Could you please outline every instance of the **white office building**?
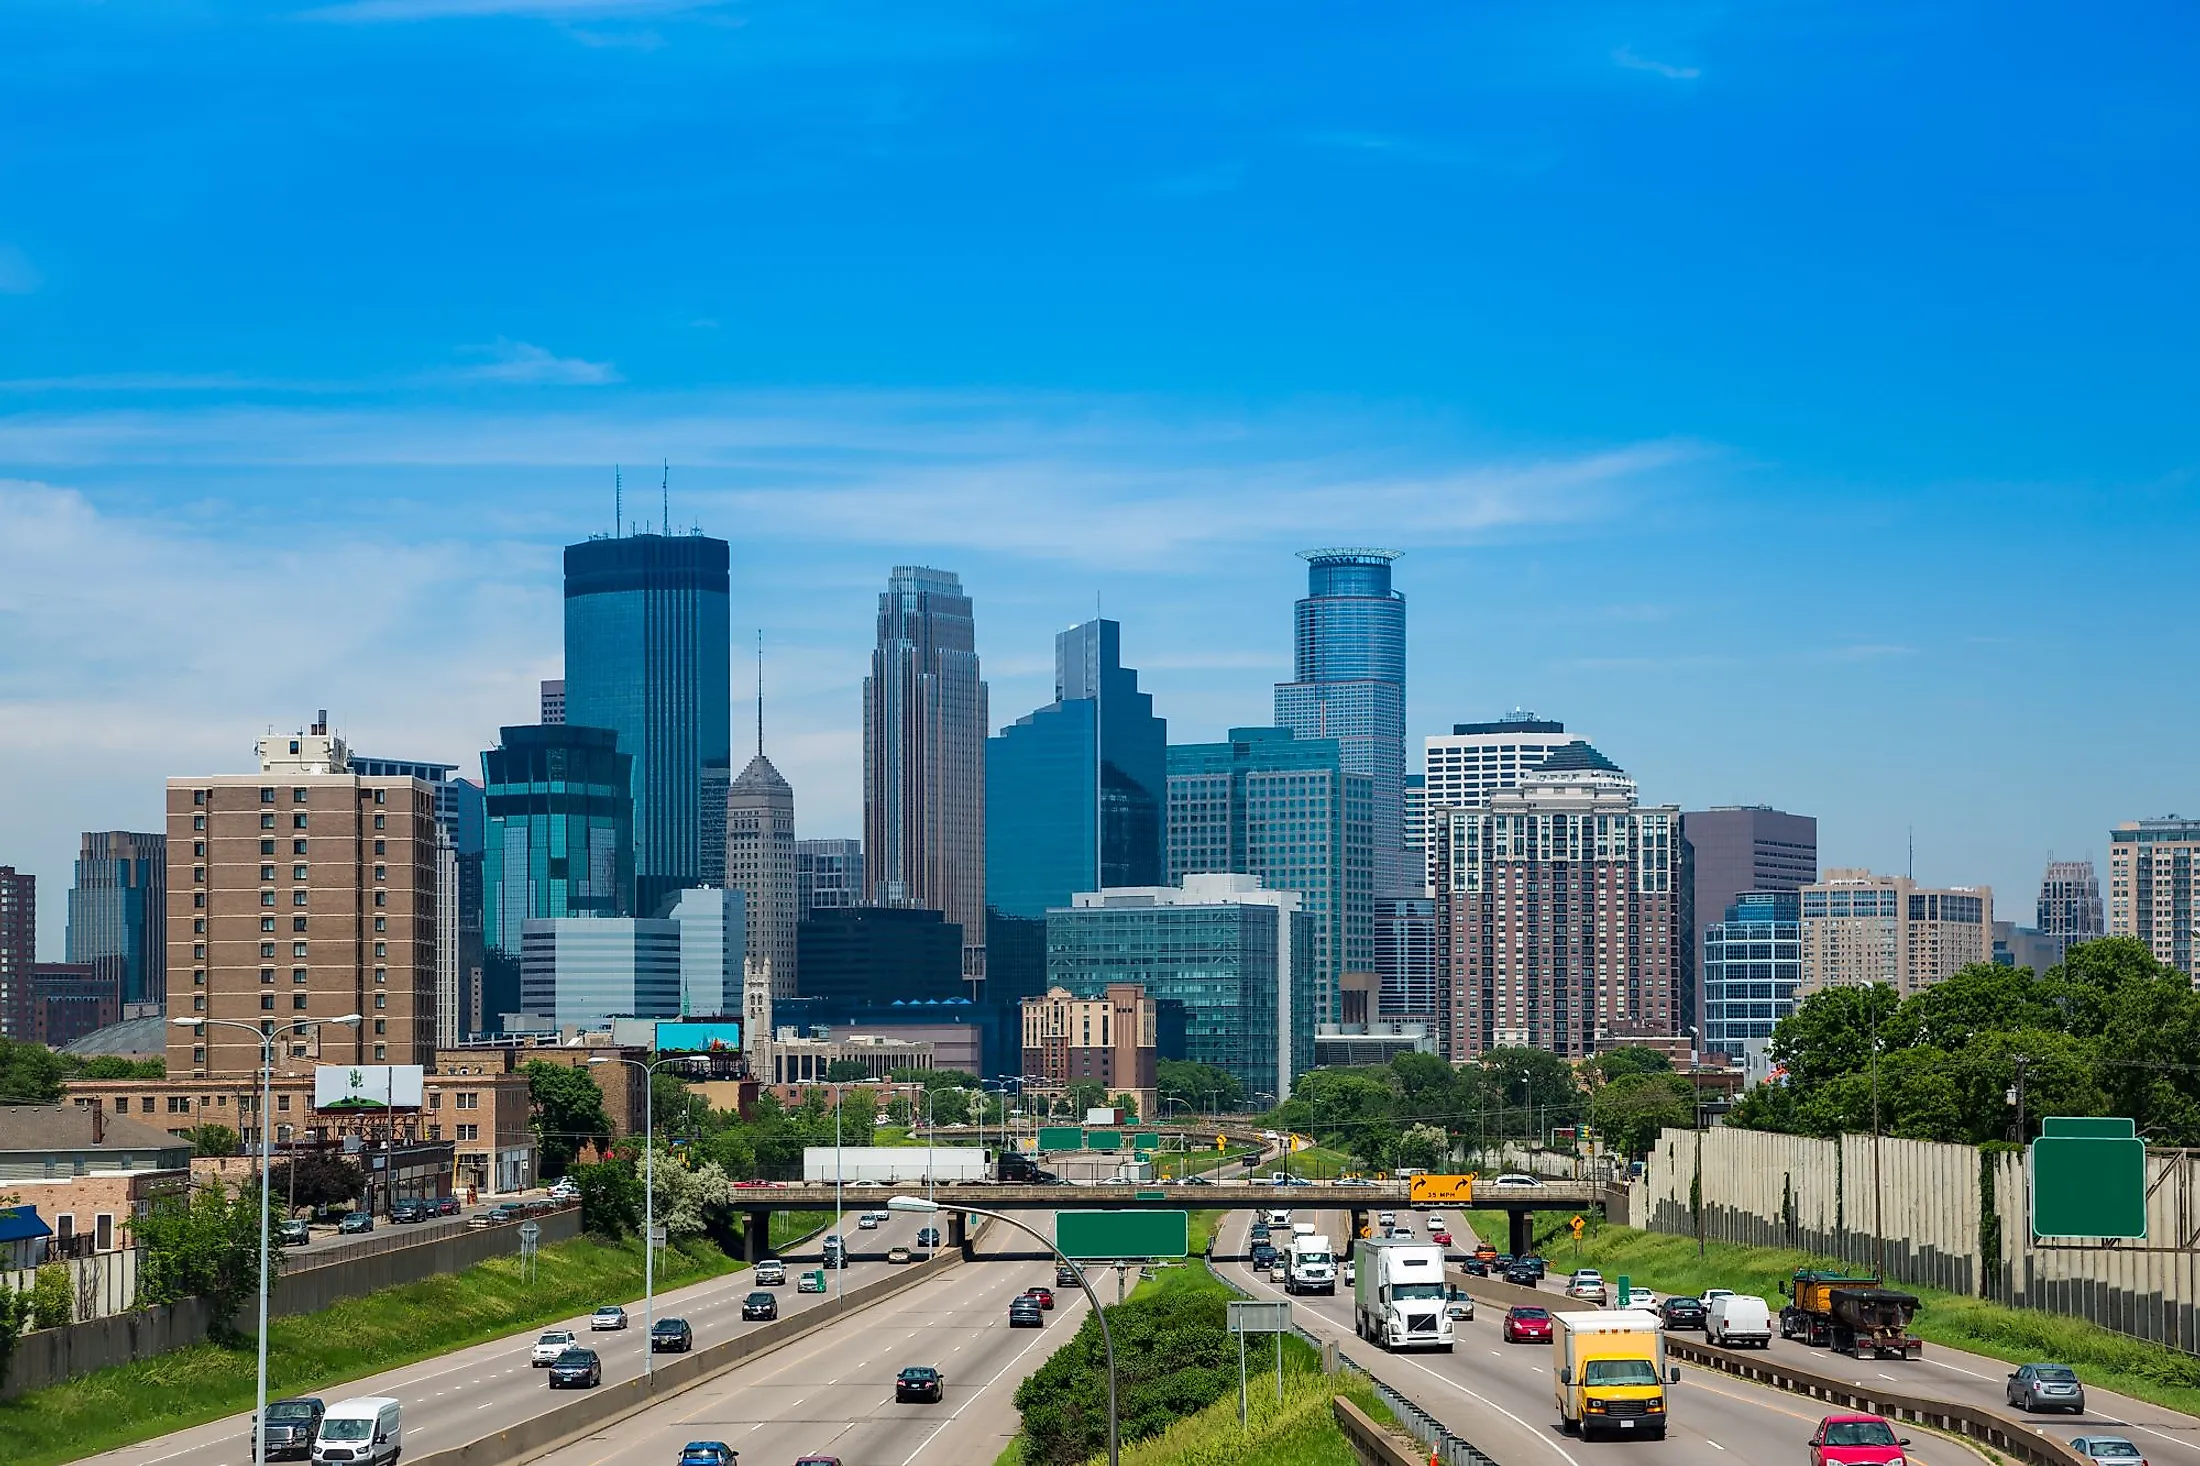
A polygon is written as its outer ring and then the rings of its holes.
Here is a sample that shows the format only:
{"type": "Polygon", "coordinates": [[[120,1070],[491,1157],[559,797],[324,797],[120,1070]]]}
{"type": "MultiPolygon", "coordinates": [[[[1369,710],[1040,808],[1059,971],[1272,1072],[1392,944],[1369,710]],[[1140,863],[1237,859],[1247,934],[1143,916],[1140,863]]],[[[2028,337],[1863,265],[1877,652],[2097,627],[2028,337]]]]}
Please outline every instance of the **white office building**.
{"type": "Polygon", "coordinates": [[[607,1028],[612,1017],[676,1018],[682,1015],[681,923],[668,919],[577,917],[527,920],[522,927],[521,1002],[526,1014],[560,1030],[607,1028]]]}
{"type": "Polygon", "coordinates": [[[742,890],[706,886],[683,889],[668,905],[666,916],[678,927],[681,1017],[731,1017],[744,1012],[743,966],[746,943],[746,897],[742,890]]]}
{"type": "Polygon", "coordinates": [[[1455,724],[1452,733],[1424,738],[1424,764],[1418,798],[1408,799],[1406,845],[1422,852],[1427,896],[1435,893],[1435,854],[1425,836],[1431,812],[1445,808],[1482,807],[1497,790],[1516,788],[1522,775],[1537,768],[1557,747],[1588,742],[1582,734],[1567,732],[1562,722],[1537,718],[1532,712],[1519,710],[1490,722],[1455,724]]]}

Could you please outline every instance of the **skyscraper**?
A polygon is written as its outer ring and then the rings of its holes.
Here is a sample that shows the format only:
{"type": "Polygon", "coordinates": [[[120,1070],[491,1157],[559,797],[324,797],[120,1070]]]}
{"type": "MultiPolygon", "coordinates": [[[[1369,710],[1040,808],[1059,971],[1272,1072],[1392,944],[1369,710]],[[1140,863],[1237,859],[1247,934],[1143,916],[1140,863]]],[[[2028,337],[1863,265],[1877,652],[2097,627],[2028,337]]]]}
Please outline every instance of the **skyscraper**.
{"type": "Polygon", "coordinates": [[[482,1002],[485,974],[485,950],[482,926],[484,853],[486,826],[484,791],[480,785],[453,776],[459,766],[429,761],[379,758],[355,754],[350,758],[353,771],[365,777],[408,777],[422,780],[433,788],[438,836],[437,1009],[440,1047],[453,1046],[464,1037],[483,1031],[482,1002]]]}
{"type": "Polygon", "coordinates": [[[796,841],[797,921],[806,920],[813,911],[862,904],[864,888],[862,847],[860,840],[839,838],[796,841]]]}
{"type": "Polygon", "coordinates": [[[2041,935],[2058,940],[2062,948],[2105,934],[2104,909],[2100,883],[2092,860],[2079,861],[2050,861],[2044,873],[2037,902],[2036,924],[2041,935]]]}
{"type": "MultiPolygon", "coordinates": [[[[485,947],[513,963],[520,957],[524,922],[582,916],[625,917],[635,913],[633,810],[630,783],[633,758],[619,748],[612,730],[568,724],[511,726],[501,729],[501,745],[482,754],[487,816],[483,923],[485,947]]],[[[504,971],[502,1003],[516,1003],[517,968],[504,971]]],[[[490,1012],[513,1011],[490,1003],[490,1012]]]]}
{"type": "Polygon", "coordinates": [[[975,649],[973,608],[955,574],[925,567],[897,566],[879,600],[876,644],[864,690],[864,807],[865,899],[869,904],[915,906],[939,911],[962,931],[964,980],[975,987],[985,977],[985,748],[989,724],[988,695],[975,649]]]}
{"type": "Polygon", "coordinates": [[[1441,958],[1449,974],[1453,1060],[1472,1058],[1495,1046],[1529,1046],[1576,1058],[1633,1040],[1677,1032],[1680,847],[1678,808],[1640,805],[1635,782],[1587,742],[1555,749],[1514,788],[1497,791],[1481,806],[1430,810],[1430,837],[1437,849],[1441,958]]]}
{"type": "Polygon", "coordinates": [[[565,723],[565,683],[563,679],[545,679],[540,682],[539,722],[546,725],[565,723]]]}
{"type": "Polygon", "coordinates": [[[1801,890],[1801,977],[1798,996],[1831,986],[1887,983],[1906,997],[1970,965],[1993,961],[1993,899],[1990,887],[1927,888],[1906,876],[1878,876],[1867,870],[1836,868],[1801,890]]]}
{"type": "MultiPolygon", "coordinates": [[[[1516,787],[1523,773],[1531,771],[1560,746],[1587,741],[1581,733],[1568,733],[1562,721],[1541,718],[1529,711],[1518,709],[1495,720],[1454,724],[1450,735],[1430,735],[1422,741],[1421,824],[1425,830],[1433,809],[1479,806],[1498,790],[1516,787]]],[[[1430,891],[1434,890],[1434,853],[1423,834],[1419,841],[1422,862],[1420,872],[1430,891]]]]}
{"type": "Polygon", "coordinates": [[[1747,1044],[1768,1042],[1776,1023],[1794,1012],[1802,979],[1800,894],[1792,889],[1739,893],[1723,912],[1721,920],[1705,925],[1702,946],[1701,1050],[1741,1058],[1747,1044]]]}
{"type": "Polygon", "coordinates": [[[615,732],[618,750],[632,759],[634,901],[636,910],[654,911],[679,889],[723,878],[723,803],[730,777],[729,552],[727,543],[704,535],[642,534],[593,539],[565,548],[565,721],[615,732]]]}
{"type": "Polygon", "coordinates": [[[1377,1016],[1384,1021],[1421,1022],[1437,1040],[1439,1052],[1447,1051],[1450,1040],[1448,982],[1439,957],[1437,902],[1433,898],[1417,895],[1378,897],[1374,904],[1374,971],[1379,981],[1377,1016]]]}
{"type": "Polygon", "coordinates": [[[36,876],[9,866],[0,866],[0,1035],[26,1041],[31,1039],[37,1022],[33,1002],[32,968],[35,962],[36,876]]]}
{"type": "Polygon", "coordinates": [[[84,831],[67,908],[66,961],[90,966],[103,977],[113,977],[123,1005],[164,1002],[166,981],[165,892],[166,860],[164,835],[123,831],[84,831]]]}
{"type": "Polygon", "coordinates": [[[1363,547],[1302,551],[1309,566],[1309,593],[1295,604],[1294,681],[1275,686],[1275,721],[1302,739],[1335,738],[1346,771],[1369,776],[1373,782],[1374,891],[1383,895],[1421,890],[1422,873],[1406,871],[1404,830],[1406,631],[1405,600],[1390,584],[1395,551],[1363,547]]]}
{"type": "Polygon", "coordinates": [[[1702,971],[1705,935],[1709,926],[1723,921],[1730,906],[1743,894],[1798,890],[1818,878],[1815,817],[1778,811],[1766,806],[1729,806],[1683,813],[1681,824],[1685,878],[1682,886],[1681,1011],[1678,1021],[1683,1030],[1708,1026],[1702,971]]]}
{"type": "Polygon", "coordinates": [[[743,1012],[745,900],[741,890],[699,886],[680,892],[668,905],[665,914],[679,929],[679,956],[681,975],[680,1013],[685,1017],[739,1017],[743,1012]]]}
{"type": "Polygon", "coordinates": [[[1055,699],[992,737],[986,749],[986,892],[989,905],[1002,914],[1039,919],[1080,890],[1161,884],[1166,868],[1166,722],[1153,714],[1151,696],[1138,690],[1136,671],[1120,665],[1118,623],[1097,619],[1068,629],[1056,638],[1055,699]]]}
{"type": "Polygon", "coordinates": [[[2107,935],[2131,935],[2145,942],[2159,960],[2200,981],[2194,938],[2196,908],[2200,910],[2200,821],[2171,815],[2119,824],[2110,834],[2110,887],[2108,895],[2107,935]]]}
{"type": "Polygon", "coordinates": [[[1167,751],[1169,873],[1174,882],[1205,873],[1236,873],[1262,876],[1267,889],[1300,892],[1313,929],[1313,1022],[1335,1022],[1337,982],[1343,972],[1373,969],[1374,859],[1373,778],[1347,769],[1336,738],[1296,738],[1285,728],[1234,728],[1225,743],[1171,746],[1167,751]]]}
{"type": "Polygon", "coordinates": [[[759,750],[729,788],[726,817],[726,886],[743,894],[746,908],[746,958],[771,963],[773,996],[790,997],[798,991],[796,930],[801,916],[798,893],[794,795],[791,786],[763,753],[759,728],[759,750]]]}

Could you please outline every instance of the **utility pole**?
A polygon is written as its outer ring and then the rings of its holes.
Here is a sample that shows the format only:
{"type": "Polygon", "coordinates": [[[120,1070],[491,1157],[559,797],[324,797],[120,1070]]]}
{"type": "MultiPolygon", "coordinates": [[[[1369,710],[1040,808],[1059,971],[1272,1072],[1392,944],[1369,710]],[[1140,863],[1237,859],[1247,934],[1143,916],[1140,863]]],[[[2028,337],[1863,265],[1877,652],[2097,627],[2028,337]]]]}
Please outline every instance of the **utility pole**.
{"type": "Polygon", "coordinates": [[[1879,1072],[1880,1049],[1878,983],[1865,990],[1871,1006],[1871,1062],[1873,1197],[1873,1233],[1874,1273],[1883,1283],[1885,1279],[1884,1256],[1883,1189],[1879,1072]]]}
{"type": "Polygon", "coordinates": [[[2026,1082],[2027,1056],[2019,1055],[2015,1057],[2015,1081],[2008,1097],[2014,1103],[2017,1113],[2015,1140],[2020,1149],[2028,1145],[2028,1128],[2026,1082]]]}

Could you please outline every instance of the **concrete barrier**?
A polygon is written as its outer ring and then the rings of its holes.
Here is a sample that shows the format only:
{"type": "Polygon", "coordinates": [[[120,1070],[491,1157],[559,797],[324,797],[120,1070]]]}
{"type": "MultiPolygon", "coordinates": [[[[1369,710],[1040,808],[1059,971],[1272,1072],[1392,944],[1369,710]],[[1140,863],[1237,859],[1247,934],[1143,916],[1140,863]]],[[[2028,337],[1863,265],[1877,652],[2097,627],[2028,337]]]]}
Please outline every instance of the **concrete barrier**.
{"type": "Polygon", "coordinates": [[[1336,1395],[1332,1402],[1333,1415],[1359,1466],[1425,1466],[1424,1457],[1411,1440],[1384,1429],[1348,1398],[1336,1395]]]}
{"type": "MultiPolygon", "coordinates": [[[[2022,1417],[1981,1407],[1936,1399],[1918,1390],[1868,1387],[1776,1359],[1755,1350],[1729,1350],[1667,1334],[1668,1356],[1676,1362],[1709,1369],[1821,1401],[1828,1409],[1877,1414],[1895,1420],[1919,1423],[1987,1445],[2013,1458],[2040,1466],[2089,1466],[2088,1460],[2062,1442],[2041,1434],[2022,1417]]],[[[1559,1312],[1586,1311],[1597,1306],[1565,1298],[1554,1291],[1527,1288],[1453,1271],[1451,1276],[1478,1302],[1502,1308],[1528,1304],[1559,1312]]]]}
{"type": "Polygon", "coordinates": [[[763,1355],[787,1346],[861,1309],[903,1292],[964,1262],[960,1251],[945,1251],[886,1278],[851,1289],[825,1304],[691,1354],[661,1359],[654,1373],[599,1387],[547,1411],[466,1443],[411,1457],[412,1466],[511,1466],[593,1433],[763,1355]]]}
{"type": "Polygon", "coordinates": [[[143,1359],[203,1341],[210,1331],[212,1308],[201,1299],[187,1299],[173,1305],[140,1309],[28,1334],[18,1341],[0,1392],[0,1399],[8,1399],[103,1369],[143,1359]]]}

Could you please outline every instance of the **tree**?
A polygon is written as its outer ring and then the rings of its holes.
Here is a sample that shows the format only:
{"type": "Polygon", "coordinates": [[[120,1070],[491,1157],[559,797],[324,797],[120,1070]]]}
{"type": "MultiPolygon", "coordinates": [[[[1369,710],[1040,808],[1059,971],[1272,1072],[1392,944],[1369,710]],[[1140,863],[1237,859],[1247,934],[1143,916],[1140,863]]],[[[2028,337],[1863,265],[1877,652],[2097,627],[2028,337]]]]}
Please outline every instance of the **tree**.
{"type": "MultiPolygon", "coordinates": [[[[1228,1070],[1205,1063],[1182,1060],[1160,1060],[1156,1067],[1157,1102],[1174,1098],[1191,1110],[1204,1113],[1215,1111],[1226,1113],[1237,1110],[1245,1101],[1246,1091],[1242,1081],[1228,1070]]],[[[1172,1107],[1162,1104],[1163,1111],[1172,1111],[1172,1107]]]]}
{"type": "Polygon", "coordinates": [[[971,1121],[970,1091],[962,1088],[944,1088],[929,1091],[928,1102],[918,1110],[932,1123],[943,1125],[966,1125],[971,1121]]]}
{"type": "Polygon", "coordinates": [[[1904,1030],[1894,1022],[1901,1002],[1893,986],[1881,983],[1868,986],[1840,986],[1824,988],[1805,997],[1792,1014],[1776,1023],[1768,1051],[1771,1060],[1786,1071],[1788,1082],[1803,1091],[1840,1076],[1869,1069],[1871,1057],[1870,1034],[1879,1031],[1882,1055],[1897,1046],[1904,1030]]]}
{"type": "Polygon", "coordinates": [[[1080,1117],[1089,1110],[1107,1107],[1107,1092],[1105,1086],[1094,1080],[1081,1080],[1066,1085],[1065,1098],[1070,1114],[1080,1117]]]}
{"type": "Polygon", "coordinates": [[[1450,1140],[1445,1131],[1433,1125],[1418,1123],[1407,1126],[1394,1148],[1393,1165],[1400,1167],[1411,1167],[1425,1171],[1438,1169],[1447,1163],[1450,1152],[1450,1140]]]}
{"type": "Polygon", "coordinates": [[[868,1066],[859,1060],[842,1058],[833,1060],[828,1064],[825,1077],[826,1082],[835,1084],[867,1082],[871,1078],[868,1066]]]}
{"type": "Polygon", "coordinates": [[[583,1145],[593,1143],[600,1147],[608,1142],[612,1129],[600,1087],[585,1067],[534,1060],[523,1069],[529,1079],[533,1129],[537,1137],[543,1177],[552,1178],[565,1174],[583,1145]]]}
{"type": "Polygon", "coordinates": [[[0,1037],[0,1103],[50,1104],[60,1100],[68,1066],[59,1056],[41,1044],[0,1037]]]}
{"type": "Polygon", "coordinates": [[[239,1153],[242,1142],[237,1131],[220,1123],[207,1122],[190,1127],[185,1136],[191,1143],[194,1156],[211,1158],[235,1156],[239,1153]]]}
{"type": "Polygon", "coordinates": [[[1670,1073],[1674,1069],[1670,1059],[1657,1050],[1641,1046],[1622,1046],[1598,1054],[1591,1065],[1606,1083],[1625,1076],[1670,1073]]]}
{"type": "Polygon", "coordinates": [[[1136,1122],[1139,1118],[1137,1097],[1134,1093],[1120,1092],[1112,1096],[1109,1103],[1114,1107],[1123,1110],[1126,1122],[1136,1122]]]}
{"type": "Polygon", "coordinates": [[[1571,1066],[1560,1056],[1543,1050],[1519,1047],[1487,1049],[1479,1066],[1490,1086],[1487,1107],[1495,1111],[1486,1120],[1483,1133],[1496,1137],[1537,1138],[1549,1127],[1576,1122],[1581,1114],[1581,1093],[1571,1066]]]}
{"type": "Polygon", "coordinates": [[[278,1206],[322,1207],[347,1202],[363,1196],[365,1188],[365,1174],[358,1164],[330,1149],[297,1155],[271,1171],[271,1194],[278,1206]]]}
{"type": "Polygon", "coordinates": [[[655,1155],[653,1200],[656,1223],[665,1228],[668,1239],[697,1236],[709,1230],[712,1212],[723,1212],[732,1200],[732,1189],[726,1172],[715,1162],[707,1161],[691,1170],[679,1158],[660,1147],[655,1155]]]}
{"type": "MultiPolygon", "coordinates": [[[[179,1196],[159,1197],[133,1225],[134,1236],[144,1250],[138,1281],[139,1302],[148,1305],[170,1304],[195,1295],[210,1302],[216,1332],[225,1338],[235,1337],[235,1314],[259,1286],[261,1210],[263,1205],[255,1179],[232,1193],[217,1180],[179,1196]]],[[[271,1249],[270,1266],[281,1267],[280,1249],[271,1249]]]]}
{"type": "Polygon", "coordinates": [[[17,1291],[0,1284],[0,1385],[5,1383],[16,1347],[32,1316],[32,1301],[29,1291],[17,1291]]]}
{"type": "Polygon", "coordinates": [[[41,1266],[36,1270],[31,1296],[31,1328],[39,1330],[61,1328],[72,1321],[75,1309],[75,1289],[68,1266],[57,1262],[41,1266]]]}
{"type": "Polygon", "coordinates": [[[1290,1100],[1277,1111],[1279,1121],[1341,1145],[1368,1164],[1381,1164],[1394,1140],[1398,1130],[1394,1115],[1397,1096],[1387,1079],[1388,1069],[1325,1068],[1308,1071],[1296,1078],[1290,1100]]]}
{"type": "Polygon", "coordinates": [[[1674,1073],[1623,1073],[1602,1085],[1590,1099],[1589,1120],[1606,1143],[1629,1157],[1642,1157],[1653,1147],[1661,1128],[1690,1126],[1694,1123],[1696,1098],[1687,1079],[1674,1073]]]}
{"type": "Polygon", "coordinates": [[[632,1160],[620,1158],[573,1166],[570,1173],[580,1193],[582,1226],[589,1232],[611,1240],[638,1234],[644,1211],[644,1187],[632,1160]]]}

